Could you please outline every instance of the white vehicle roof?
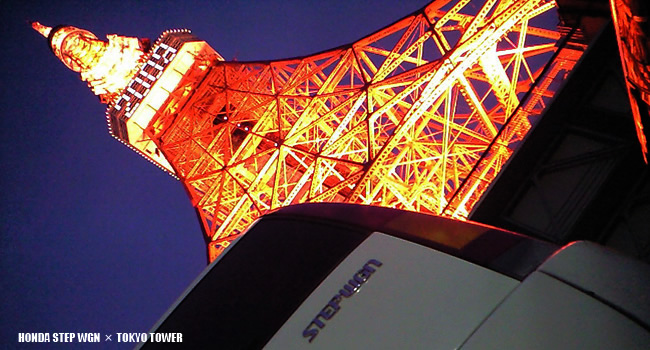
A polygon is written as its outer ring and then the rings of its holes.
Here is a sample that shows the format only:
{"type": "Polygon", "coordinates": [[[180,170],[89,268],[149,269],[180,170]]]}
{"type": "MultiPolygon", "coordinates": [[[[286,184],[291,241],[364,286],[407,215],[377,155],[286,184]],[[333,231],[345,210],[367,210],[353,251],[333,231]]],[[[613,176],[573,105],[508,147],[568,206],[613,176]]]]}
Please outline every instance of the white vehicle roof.
{"type": "MultiPolygon", "coordinates": [[[[306,204],[285,208],[262,218],[238,241],[217,259],[151,331],[183,333],[183,347],[212,347],[242,349],[419,349],[555,348],[650,349],[650,270],[648,266],[591,243],[581,242],[564,248],[488,226],[386,208],[343,204],[306,204]]],[[[141,346],[148,350],[170,344],[146,343],[141,346]]]]}

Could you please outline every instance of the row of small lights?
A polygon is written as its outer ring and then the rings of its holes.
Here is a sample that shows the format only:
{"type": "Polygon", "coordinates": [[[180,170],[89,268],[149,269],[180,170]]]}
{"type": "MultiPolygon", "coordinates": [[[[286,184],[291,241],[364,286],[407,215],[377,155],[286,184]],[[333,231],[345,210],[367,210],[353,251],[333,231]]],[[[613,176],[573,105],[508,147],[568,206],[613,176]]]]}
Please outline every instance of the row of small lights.
{"type": "MultiPolygon", "coordinates": [[[[109,112],[112,106],[112,100],[108,105],[105,114],[109,132],[111,136],[129,148],[133,151],[140,155],[148,161],[156,166],[177,180],[180,180],[178,176],[167,169],[163,167],[141,151],[119,137],[114,133],[111,125],[109,112]]],[[[138,66],[140,67],[148,60],[154,51],[153,47],[159,46],[166,35],[174,33],[191,33],[191,31],[187,29],[171,29],[163,32],[152,46],[152,48],[148,54],[143,54],[139,61],[138,66]]],[[[114,99],[115,102],[119,97],[114,99]]]]}

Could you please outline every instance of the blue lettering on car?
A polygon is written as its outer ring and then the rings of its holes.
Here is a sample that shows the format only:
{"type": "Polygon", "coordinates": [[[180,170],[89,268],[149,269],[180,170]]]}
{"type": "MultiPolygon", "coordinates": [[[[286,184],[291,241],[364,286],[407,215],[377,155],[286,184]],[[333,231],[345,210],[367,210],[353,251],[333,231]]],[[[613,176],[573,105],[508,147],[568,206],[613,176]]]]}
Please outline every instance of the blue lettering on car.
{"type": "Polygon", "coordinates": [[[345,298],[349,298],[360,290],[360,288],[370,277],[376,270],[376,268],[382,266],[381,262],[375,259],[371,259],[358,271],[352,277],[331,299],[313,319],[303,332],[303,337],[307,338],[310,343],[315,339],[321,329],[325,327],[327,321],[333,318],[333,317],[341,308],[340,302],[345,298]]]}

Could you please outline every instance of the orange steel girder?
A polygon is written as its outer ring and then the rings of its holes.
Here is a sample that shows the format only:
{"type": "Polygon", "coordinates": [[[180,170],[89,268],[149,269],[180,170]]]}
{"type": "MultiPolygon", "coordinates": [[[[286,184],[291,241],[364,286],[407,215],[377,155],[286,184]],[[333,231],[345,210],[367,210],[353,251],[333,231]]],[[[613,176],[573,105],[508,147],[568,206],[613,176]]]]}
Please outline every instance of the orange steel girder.
{"type": "Polygon", "coordinates": [[[542,113],[561,77],[571,69],[581,52],[566,48],[559,54],[557,43],[564,35],[546,24],[555,17],[553,0],[462,1],[436,1],[421,10],[350,45],[303,58],[262,62],[226,62],[199,56],[191,74],[187,74],[159,111],[147,130],[185,186],[201,220],[211,261],[259,216],[276,208],[302,202],[345,202],[375,205],[465,218],[531,127],[531,122],[542,113]]]}

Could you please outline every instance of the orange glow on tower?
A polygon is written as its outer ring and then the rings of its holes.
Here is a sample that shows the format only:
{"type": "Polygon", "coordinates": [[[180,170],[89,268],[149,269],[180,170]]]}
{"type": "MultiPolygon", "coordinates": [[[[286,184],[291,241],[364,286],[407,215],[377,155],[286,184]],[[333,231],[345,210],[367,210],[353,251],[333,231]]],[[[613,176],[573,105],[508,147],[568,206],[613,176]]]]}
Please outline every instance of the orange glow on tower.
{"type": "MultiPolygon", "coordinates": [[[[211,261],[258,217],[275,208],[303,202],[351,202],[466,218],[545,108],[567,72],[571,70],[584,48],[568,33],[548,24],[556,15],[553,0],[517,0],[451,1],[439,0],[389,26],[346,46],[307,57],[285,60],[250,62],[229,62],[184,29],[165,32],[145,55],[129,81],[122,86],[120,95],[108,101],[107,117],[112,135],[182,181],[199,216],[211,261]]],[[[80,67],[88,67],[106,55],[86,31],[77,33],[83,53],[62,44],[63,50],[81,59],[80,67]]],[[[66,63],[67,54],[56,55],[66,63]]]]}
{"type": "Polygon", "coordinates": [[[70,69],[80,74],[82,80],[87,82],[92,91],[99,96],[102,103],[109,103],[117,97],[132,78],[141,62],[141,58],[148,47],[148,40],[144,40],[114,35],[107,35],[108,41],[99,40],[92,32],[71,26],[58,26],[54,28],[43,25],[38,22],[33,22],[32,27],[47,39],[54,54],[70,69]]]}
{"type": "Polygon", "coordinates": [[[640,143],[644,161],[648,164],[648,139],[650,124],[650,66],[647,61],[650,57],[650,29],[647,24],[648,12],[647,6],[641,5],[642,1],[632,1],[610,0],[610,4],[614,26],[616,30],[618,44],[627,90],[638,139],[640,143]]]}

